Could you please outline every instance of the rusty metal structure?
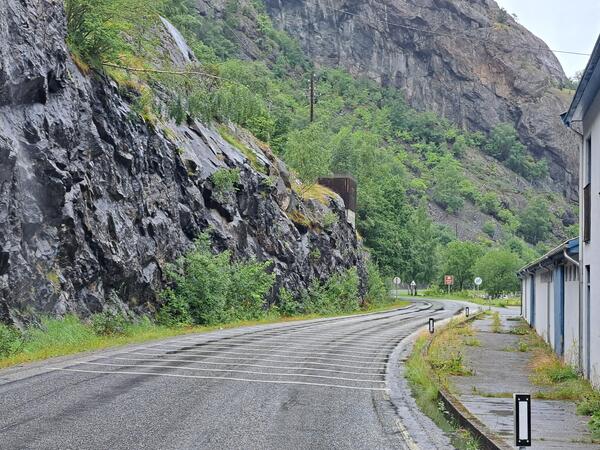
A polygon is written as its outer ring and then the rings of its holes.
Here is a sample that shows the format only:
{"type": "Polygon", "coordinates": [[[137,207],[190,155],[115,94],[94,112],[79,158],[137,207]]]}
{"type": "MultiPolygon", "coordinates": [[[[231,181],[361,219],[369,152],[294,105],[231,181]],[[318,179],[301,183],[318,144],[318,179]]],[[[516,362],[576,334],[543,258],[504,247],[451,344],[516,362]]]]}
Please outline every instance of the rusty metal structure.
{"type": "Polygon", "coordinates": [[[322,177],[318,179],[318,183],[330,189],[340,195],[344,202],[347,210],[356,212],[357,196],[357,183],[354,177],[347,175],[334,175],[327,177],[322,177]]]}

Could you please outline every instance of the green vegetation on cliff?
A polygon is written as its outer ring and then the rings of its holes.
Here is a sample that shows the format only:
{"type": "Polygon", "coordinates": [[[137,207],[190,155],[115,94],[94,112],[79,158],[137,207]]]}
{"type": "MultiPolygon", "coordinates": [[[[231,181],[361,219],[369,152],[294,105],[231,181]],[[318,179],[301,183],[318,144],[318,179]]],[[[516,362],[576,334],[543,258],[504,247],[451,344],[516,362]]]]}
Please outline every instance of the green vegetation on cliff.
{"type": "MultiPolygon", "coordinates": [[[[199,15],[191,0],[155,0],[141,3],[137,0],[67,0],[67,10],[84,12],[69,16],[69,42],[74,53],[99,71],[106,70],[133,100],[143,118],[162,122],[170,119],[180,123],[192,118],[238,123],[271,146],[309,186],[320,176],[332,173],[349,173],[359,181],[357,227],[378,266],[386,276],[394,275],[428,284],[451,268],[444,267],[441,248],[458,238],[452,229],[433,223],[432,218],[441,215],[451,222],[467,222],[463,210],[482,218],[478,229],[464,231],[476,243],[481,254],[511,253],[510,268],[543,251],[550,239],[566,237],[560,218],[573,213],[566,202],[543,188],[548,169],[546,160],[535,161],[525,150],[512,126],[500,123],[489,135],[464,131],[431,112],[417,112],[404,102],[402,93],[335,69],[315,68],[292,38],[274,28],[260,1],[228,1],[222,14],[199,15]],[[153,43],[160,34],[160,14],[173,22],[185,37],[199,61],[188,66],[189,76],[117,69],[105,63],[137,68],[169,70],[168,65],[159,66],[153,43]],[[308,81],[314,71],[317,81],[316,120],[309,122],[308,81]],[[235,33],[238,26],[255,22],[257,36],[252,49],[235,33]],[[538,248],[524,252],[526,241],[538,248]]],[[[516,285],[513,277],[503,290],[516,285]]],[[[467,270],[462,284],[473,274],[467,270]]]]}

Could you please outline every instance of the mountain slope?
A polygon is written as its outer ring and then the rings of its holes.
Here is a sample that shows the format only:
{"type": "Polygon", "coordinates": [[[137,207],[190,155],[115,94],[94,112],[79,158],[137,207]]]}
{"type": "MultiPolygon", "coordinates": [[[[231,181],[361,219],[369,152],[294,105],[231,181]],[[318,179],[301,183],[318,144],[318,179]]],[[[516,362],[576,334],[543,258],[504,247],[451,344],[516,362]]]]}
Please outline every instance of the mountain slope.
{"type": "Polygon", "coordinates": [[[500,122],[512,122],[531,153],[548,159],[555,190],[564,192],[569,198],[577,199],[577,149],[575,137],[562,127],[558,116],[568,107],[569,93],[561,90],[567,79],[558,61],[546,44],[518,23],[492,0],[372,0],[367,2],[338,0],[266,0],[267,10],[275,25],[297,39],[309,57],[319,65],[344,68],[354,75],[366,76],[385,86],[394,86],[401,89],[410,104],[417,109],[433,111],[470,130],[487,132],[500,122]]]}

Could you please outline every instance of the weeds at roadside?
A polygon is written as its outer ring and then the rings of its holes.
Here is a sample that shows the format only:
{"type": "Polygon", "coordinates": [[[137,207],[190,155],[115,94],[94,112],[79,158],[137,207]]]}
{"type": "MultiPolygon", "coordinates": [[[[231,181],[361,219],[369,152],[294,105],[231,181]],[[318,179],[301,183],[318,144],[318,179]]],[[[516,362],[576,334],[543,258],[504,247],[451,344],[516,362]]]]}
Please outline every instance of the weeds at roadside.
{"type": "Polygon", "coordinates": [[[531,363],[532,372],[531,381],[543,389],[534,394],[534,398],[549,400],[568,400],[576,402],[578,414],[590,416],[589,426],[594,442],[600,442],[600,392],[594,389],[588,381],[581,377],[579,373],[572,367],[559,359],[547,343],[531,330],[524,339],[528,339],[528,344],[536,350],[531,363]]]}
{"type": "Polygon", "coordinates": [[[417,404],[424,413],[433,420],[436,425],[452,437],[453,446],[461,450],[476,450],[480,448],[479,442],[466,430],[460,428],[444,407],[443,403],[439,401],[439,391],[440,381],[437,374],[433,370],[428,361],[427,350],[430,337],[424,333],[418,339],[408,360],[405,365],[405,375],[408,381],[417,404]]]}
{"type": "Polygon", "coordinates": [[[492,331],[495,333],[501,333],[503,332],[502,325],[499,312],[495,311],[492,315],[492,331]]]}

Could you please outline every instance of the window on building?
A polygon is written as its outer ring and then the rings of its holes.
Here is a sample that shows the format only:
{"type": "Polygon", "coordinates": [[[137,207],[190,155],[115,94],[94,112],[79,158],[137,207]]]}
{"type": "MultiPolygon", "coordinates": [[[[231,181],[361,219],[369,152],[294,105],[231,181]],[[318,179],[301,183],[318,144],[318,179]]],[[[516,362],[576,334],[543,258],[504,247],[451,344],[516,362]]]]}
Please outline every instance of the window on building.
{"type": "Polygon", "coordinates": [[[584,198],[583,200],[584,204],[584,224],[583,237],[584,242],[589,242],[591,239],[591,188],[592,166],[592,140],[590,136],[586,141],[585,150],[585,159],[584,157],[585,170],[584,177],[585,175],[584,198]]]}
{"type": "Polygon", "coordinates": [[[586,185],[591,184],[592,166],[592,140],[591,135],[586,141],[586,145],[585,168],[585,175],[586,185]]]}

